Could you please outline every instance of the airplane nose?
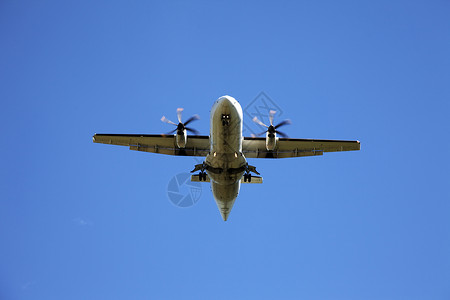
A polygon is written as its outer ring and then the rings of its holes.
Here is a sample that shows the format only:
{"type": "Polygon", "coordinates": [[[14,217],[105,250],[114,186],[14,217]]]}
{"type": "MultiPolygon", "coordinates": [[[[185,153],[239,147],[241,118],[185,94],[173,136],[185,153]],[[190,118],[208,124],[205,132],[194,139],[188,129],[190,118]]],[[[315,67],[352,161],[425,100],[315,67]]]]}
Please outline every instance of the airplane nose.
{"type": "Polygon", "coordinates": [[[225,107],[229,107],[233,106],[233,102],[230,98],[229,96],[223,96],[219,98],[218,101],[219,102],[221,106],[225,107]]]}
{"type": "Polygon", "coordinates": [[[236,118],[236,120],[241,119],[242,121],[242,109],[240,105],[233,97],[226,95],[219,98],[214,105],[212,110],[211,113],[212,118],[215,119],[223,120],[225,118],[231,119],[232,118],[236,118]]]}

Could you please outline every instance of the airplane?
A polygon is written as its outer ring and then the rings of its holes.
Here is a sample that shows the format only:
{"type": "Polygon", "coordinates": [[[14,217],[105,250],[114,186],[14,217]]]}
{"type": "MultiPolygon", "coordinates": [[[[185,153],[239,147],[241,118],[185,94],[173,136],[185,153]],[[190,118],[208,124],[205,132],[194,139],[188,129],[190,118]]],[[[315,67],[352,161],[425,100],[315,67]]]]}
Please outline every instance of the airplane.
{"type": "Polygon", "coordinates": [[[205,157],[203,163],[195,165],[191,173],[199,172],[190,176],[192,182],[210,182],[212,193],[224,222],[227,220],[240,190],[241,183],[262,183],[262,178],[256,168],[248,164],[247,158],[264,158],[273,159],[322,155],[326,152],[349,151],[360,150],[360,141],[340,140],[297,139],[288,138],[284,133],[277,129],[291,122],[287,119],[276,125],[272,125],[275,111],[271,111],[269,116],[270,125],[265,124],[255,117],[253,121],[266,128],[265,137],[252,136],[243,138],[243,113],[240,103],[230,96],[222,96],[213,103],[210,115],[210,136],[198,135],[198,131],[188,126],[192,121],[198,120],[198,116],[193,116],[183,123],[181,107],[177,111],[178,125],[163,116],[161,121],[177,126],[173,131],[167,134],[95,134],[92,142],[99,143],[126,146],[131,150],[179,156],[196,156],[205,157]],[[186,135],[191,131],[194,135],[186,135]]]}

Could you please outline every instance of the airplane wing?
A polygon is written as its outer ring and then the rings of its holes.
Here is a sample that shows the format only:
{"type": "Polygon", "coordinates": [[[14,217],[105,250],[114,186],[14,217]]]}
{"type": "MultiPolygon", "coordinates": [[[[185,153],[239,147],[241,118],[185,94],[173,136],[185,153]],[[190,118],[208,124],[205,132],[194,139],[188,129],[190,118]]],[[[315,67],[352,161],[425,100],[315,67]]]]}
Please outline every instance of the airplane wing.
{"type": "Polygon", "coordinates": [[[266,138],[250,137],[244,137],[243,144],[243,152],[246,158],[280,158],[297,157],[321,155],[325,152],[349,151],[360,150],[360,141],[335,140],[300,139],[283,138],[279,138],[276,144],[276,148],[272,151],[266,150],[266,138]]]}
{"type": "Polygon", "coordinates": [[[186,156],[205,156],[208,154],[210,149],[209,136],[188,136],[186,146],[185,148],[179,148],[176,143],[176,139],[175,135],[159,135],[137,134],[95,134],[93,137],[93,142],[96,143],[110,144],[124,146],[128,146],[130,150],[149,152],[169,155],[186,156]]]}

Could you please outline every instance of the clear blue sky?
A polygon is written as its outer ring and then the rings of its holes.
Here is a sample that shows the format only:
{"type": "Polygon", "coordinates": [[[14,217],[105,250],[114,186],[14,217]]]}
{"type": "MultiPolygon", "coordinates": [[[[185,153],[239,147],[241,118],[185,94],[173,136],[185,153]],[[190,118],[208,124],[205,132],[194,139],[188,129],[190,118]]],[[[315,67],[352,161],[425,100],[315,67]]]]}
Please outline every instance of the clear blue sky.
{"type": "Polygon", "coordinates": [[[0,213],[0,299],[450,299],[450,194],[449,189],[450,35],[450,1],[264,1],[178,2],[124,1],[4,1],[0,2],[0,120],[1,124],[0,213]],[[359,139],[363,146],[361,152],[333,153],[318,157],[277,160],[250,160],[264,176],[264,185],[243,186],[228,221],[223,223],[208,185],[204,185],[200,201],[190,208],[177,208],[168,201],[167,184],[174,175],[191,170],[196,161],[189,157],[174,157],[130,151],[125,147],[92,144],[93,133],[164,133],[172,128],[160,121],[162,114],[174,120],[176,107],[185,107],[185,117],[198,113],[202,119],[193,124],[203,135],[209,132],[209,111],[215,99],[229,93],[245,107],[263,90],[294,123],[284,129],[292,138],[359,139]]]}

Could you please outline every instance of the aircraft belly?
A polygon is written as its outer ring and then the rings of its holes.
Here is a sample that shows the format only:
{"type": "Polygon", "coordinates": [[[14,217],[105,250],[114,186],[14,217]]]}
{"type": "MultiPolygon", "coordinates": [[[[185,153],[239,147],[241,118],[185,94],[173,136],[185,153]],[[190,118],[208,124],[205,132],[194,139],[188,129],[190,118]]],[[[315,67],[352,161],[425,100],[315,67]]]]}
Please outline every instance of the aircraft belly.
{"type": "Polygon", "coordinates": [[[229,185],[224,185],[213,182],[212,181],[211,186],[212,192],[221,215],[224,221],[226,221],[232,208],[237,197],[240,189],[240,181],[237,182],[229,185]]]}
{"type": "Polygon", "coordinates": [[[215,200],[223,219],[226,221],[240,190],[240,182],[245,170],[246,160],[242,153],[242,109],[237,101],[231,97],[223,97],[216,102],[211,111],[211,130],[210,137],[211,146],[210,151],[205,160],[207,166],[206,171],[210,179],[212,192],[215,200]]]}

